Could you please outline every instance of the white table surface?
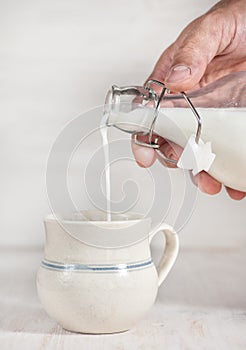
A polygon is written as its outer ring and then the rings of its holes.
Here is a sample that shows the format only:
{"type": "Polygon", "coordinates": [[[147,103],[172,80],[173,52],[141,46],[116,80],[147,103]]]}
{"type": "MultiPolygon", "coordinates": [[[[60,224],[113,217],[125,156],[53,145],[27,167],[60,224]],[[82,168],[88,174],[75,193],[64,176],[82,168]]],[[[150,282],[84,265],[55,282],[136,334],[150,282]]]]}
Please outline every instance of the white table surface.
{"type": "Polygon", "coordinates": [[[42,255],[41,248],[0,248],[0,350],[23,349],[28,350],[55,349],[88,350],[101,349],[134,350],[138,349],[147,350],[206,349],[237,350],[246,348],[246,251],[238,248],[209,249],[205,248],[186,248],[181,251],[177,262],[170,275],[161,287],[156,303],[144,320],[133,329],[125,333],[113,335],[91,335],[75,334],[64,330],[46,315],[37,298],[35,286],[35,275],[42,255]]]}

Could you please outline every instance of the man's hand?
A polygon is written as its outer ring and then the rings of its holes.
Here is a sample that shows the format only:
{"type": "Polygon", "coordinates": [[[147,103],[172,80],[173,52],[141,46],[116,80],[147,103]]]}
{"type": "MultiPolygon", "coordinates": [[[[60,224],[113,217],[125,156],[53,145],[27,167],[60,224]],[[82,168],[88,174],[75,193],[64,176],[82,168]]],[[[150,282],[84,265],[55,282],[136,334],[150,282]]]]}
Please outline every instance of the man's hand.
{"type": "MultiPolygon", "coordinates": [[[[218,3],[205,14],[192,22],[185,28],[175,42],[164,51],[157,63],[149,79],[155,79],[164,82],[167,88],[175,92],[186,91],[191,91],[208,84],[216,80],[221,77],[233,72],[246,70],[246,0],[223,0],[218,3]]],[[[193,180],[204,193],[215,194],[221,190],[221,184],[205,172],[201,172],[193,180]]],[[[133,143],[133,152],[138,163],[144,167],[150,167],[158,157],[153,149],[139,147],[133,143]]],[[[163,139],[161,149],[166,156],[177,159],[182,152],[181,148],[169,143],[163,139]]],[[[245,197],[246,193],[241,192],[227,187],[226,189],[231,198],[239,200],[245,197]]]]}

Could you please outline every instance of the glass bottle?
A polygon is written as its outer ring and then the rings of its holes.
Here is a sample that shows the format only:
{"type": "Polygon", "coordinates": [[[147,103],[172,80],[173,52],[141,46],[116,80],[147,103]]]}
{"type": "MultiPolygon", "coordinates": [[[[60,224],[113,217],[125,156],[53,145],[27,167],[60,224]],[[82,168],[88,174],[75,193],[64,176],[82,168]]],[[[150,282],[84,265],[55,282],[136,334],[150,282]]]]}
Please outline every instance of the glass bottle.
{"type": "MultiPolygon", "coordinates": [[[[104,112],[107,116],[107,125],[116,127],[123,131],[133,134],[135,142],[145,147],[153,147],[160,155],[159,142],[160,137],[186,148],[193,135],[196,144],[200,149],[202,145],[210,144],[212,153],[216,155],[207,170],[208,173],[226,186],[246,192],[246,142],[245,138],[246,130],[246,71],[236,72],[226,76],[193,92],[183,93],[173,93],[167,90],[164,84],[156,81],[149,81],[143,86],[134,86],[122,87],[112,86],[106,97],[104,112]],[[139,134],[145,135],[144,142],[139,141],[139,134]]],[[[177,162],[162,155],[164,159],[173,163],[177,162]]]]}

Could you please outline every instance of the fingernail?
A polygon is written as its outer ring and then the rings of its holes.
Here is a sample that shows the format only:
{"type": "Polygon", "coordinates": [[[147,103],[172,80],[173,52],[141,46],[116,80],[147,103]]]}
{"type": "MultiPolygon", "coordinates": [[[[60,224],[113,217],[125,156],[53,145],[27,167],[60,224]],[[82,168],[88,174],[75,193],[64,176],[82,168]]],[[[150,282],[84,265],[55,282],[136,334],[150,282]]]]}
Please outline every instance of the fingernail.
{"type": "Polygon", "coordinates": [[[172,67],[169,72],[165,81],[169,83],[174,83],[182,81],[186,79],[190,76],[191,72],[191,69],[188,67],[184,65],[178,65],[173,67],[172,67]]]}

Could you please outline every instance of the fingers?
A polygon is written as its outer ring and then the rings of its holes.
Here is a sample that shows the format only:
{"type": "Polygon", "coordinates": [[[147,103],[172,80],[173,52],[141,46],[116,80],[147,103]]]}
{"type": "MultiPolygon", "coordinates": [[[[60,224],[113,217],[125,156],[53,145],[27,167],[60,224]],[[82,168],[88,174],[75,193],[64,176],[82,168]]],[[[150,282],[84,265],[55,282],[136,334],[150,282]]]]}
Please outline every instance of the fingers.
{"type": "Polygon", "coordinates": [[[235,200],[242,200],[246,195],[246,193],[232,189],[228,187],[226,187],[226,190],[230,197],[235,200]]]}
{"type": "MultiPolygon", "coordinates": [[[[171,168],[175,168],[175,165],[165,161],[162,157],[157,154],[154,149],[136,145],[132,139],[132,148],[135,159],[139,166],[144,167],[149,167],[153,165],[156,159],[157,159],[164,165],[171,168]]],[[[198,174],[195,177],[191,175],[192,181],[202,192],[207,194],[212,195],[218,194],[221,190],[222,184],[207,173],[203,171],[198,174]]],[[[178,160],[183,150],[180,146],[177,145],[172,142],[159,138],[160,150],[165,156],[174,160],[178,160]]],[[[246,193],[227,187],[225,187],[228,194],[232,199],[237,200],[241,200],[246,197],[246,193]]],[[[139,136],[138,139],[142,142],[148,142],[148,136],[139,136]]]]}
{"type": "Polygon", "coordinates": [[[219,193],[221,191],[222,185],[221,183],[212,177],[207,173],[203,171],[202,171],[194,177],[194,183],[197,184],[197,185],[202,192],[212,195],[219,193]]]}
{"type": "MultiPolygon", "coordinates": [[[[216,194],[220,192],[222,187],[222,184],[212,177],[207,173],[203,171],[196,176],[194,178],[192,175],[192,180],[195,185],[197,185],[202,192],[212,195],[216,194]]],[[[225,187],[227,192],[232,199],[237,200],[241,200],[246,197],[246,193],[227,187],[225,187]]]]}
{"type": "MultiPolygon", "coordinates": [[[[132,149],[135,159],[139,166],[144,167],[150,167],[155,161],[157,159],[164,165],[168,167],[176,167],[174,164],[167,162],[152,148],[144,147],[136,144],[132,138],[132,149]]],[[[183,150],[180,146],[177,145],[170,141],[164,139],[158,136],[158,144],[160,145],[159,149],[165,156],[174,160],[178,160],[183,150]]],[[[138,135],[138,140],[142,142],[149,142],[148,135],[144,136],[138,135]]],[[[155,135],[152,137],[155,138],[155,135]]]]}
{"type": "MultiPolygon", "coordinates": [[[[171,159],[174,160],[178,160],[180,156],[183,151],[183,148],[174,143],[170,141],[166,140],[163,139],[159,149],[160,149],[161,153],[165,155],[166,157],[171,159]]],[[[160,162],[164,165],[171,168],[176,168],[176,165],[166,161],[160,156],[157,153],[157,157],[160,162]]]]}
{"type": "MultiPolygon", "coordinates": [[[[145,168],[152,166],[156,159],[157,158],[156,153],[153,148],[149,148],[137,145],[132,139],[132,150],[136,161],[138,165],[142,167],[147,167],[145,168]]],[[[146,138],[147,137],[143,137],[139,136],[138,138],[143,142],[147,141],[146,138]]]]}
{"type": "Polygon", "coordinates": [[[152,79],[164,81],[168,89],[175,91],[179,91],[190,90],[197,86],[204,75],[207,67],[214,57],[222,52],[229,44],[233,37],[233,28],[229,27],[227,35],[222,34],[224,33],[227,12],[221,15],[221,11],[215,10],[203,16],[202,16],[191,23],[185,28],[178,38],[162,55],[157,63],[151,76],[152,79]]]}

